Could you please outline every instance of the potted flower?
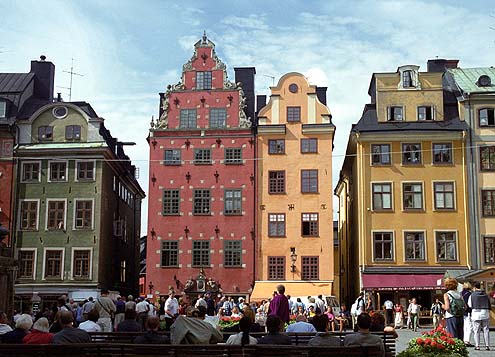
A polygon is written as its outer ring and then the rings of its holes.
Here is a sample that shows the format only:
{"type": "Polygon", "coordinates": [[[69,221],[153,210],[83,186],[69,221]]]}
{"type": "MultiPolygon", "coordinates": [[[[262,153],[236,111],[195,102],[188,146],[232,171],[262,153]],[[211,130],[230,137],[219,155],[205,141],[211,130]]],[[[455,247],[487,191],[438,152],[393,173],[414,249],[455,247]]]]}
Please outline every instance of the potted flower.
{"type": "Polygon", "coordinates": [[[409,341],[407,349],[396,356],[399,357],[415,357],[419,356],[432,357],[441,357],[445,356],[456,357],[468,357],[469,355],[467,348],[462,340],[455,338],[442,327],[435,328],[436,329],[423,333],[421,337],[414,338],[409,341]]]}

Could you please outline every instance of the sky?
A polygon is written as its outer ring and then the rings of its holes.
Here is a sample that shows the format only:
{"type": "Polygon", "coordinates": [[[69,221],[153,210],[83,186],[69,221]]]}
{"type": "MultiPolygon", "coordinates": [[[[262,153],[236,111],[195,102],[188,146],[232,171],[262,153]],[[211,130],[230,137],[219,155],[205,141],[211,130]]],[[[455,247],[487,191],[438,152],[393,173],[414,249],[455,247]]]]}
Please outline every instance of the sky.
{"type": "MultiPolygon", "coordinates": [[[[164,92],[167,85],[180,81],[182,65],[192,57],[195,42],[205,33],[215,43],[217,55],[227,66],[229,78],[234,79],[233,67],[256,67],[256,94],[270,95],[269,86],[274,85],[283,74],[293,71],[303,73],[313,85],[327,86],[327,104],[332,114],[336,132],[333,154],[333,188],[337,183],[351,126],[358,121],[365,104],[369,102],[368,87],[373,72],[395,72],[400,65],[417,64],[425,72],[427,60],[436,58],[459,59],[461,68],[495,66],[495,2],[490,0],[450,1],[431,0],[425,1],[379,0],[375,1],[251,0],[178,1],[84,0],[61,1],[51,0],[1,0],[0,5],[0,72],[28,72],[31,62],[43,54],[56,65],[55,89],[68,101],[69,73],[73,60],[75,72],[82,75],[73,77],[72,100],[89,102],[98,114],[105,119],[105,125],[120,141],[133,141],[137,145],[125,147],[126,152],[140,171],[139,183],[148,192],[148,145],[146,141],[151,117],[158,117],[159,92],[164,92]]],[[[142,215],[142,235],[147,232],[147,200],[144,200],[142,215]]],[[[334,218],[337,218],[337,202],[334,198],[334,218]]]]}

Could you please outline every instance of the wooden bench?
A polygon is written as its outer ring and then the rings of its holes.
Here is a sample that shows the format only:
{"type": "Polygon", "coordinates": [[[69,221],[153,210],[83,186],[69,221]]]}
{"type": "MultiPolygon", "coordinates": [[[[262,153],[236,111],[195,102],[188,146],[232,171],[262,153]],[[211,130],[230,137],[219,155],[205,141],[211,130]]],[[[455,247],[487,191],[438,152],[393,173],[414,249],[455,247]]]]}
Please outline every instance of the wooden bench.
{"type": "Polygon", "coordinates": [[[183,357],[191,356],[228,357],[282,356],[286,357],[347,356],[356,356],[371,357],[380,356],[380,350],[377,346],[367,347],[354,346],[350,347],[336,346],[313,347],[307,346],[290,346],[256,345],[243,346],[219,344],[215,345],[154,345],[102,343],[90,343],[86,344],[44,345],[0,344],[1,355],[7,357],[14,357],[35,356],[39,357],[54,356],[87,357],[91,356],[104,357],[137,356],[135,357],[154,356],[183,357]]]}

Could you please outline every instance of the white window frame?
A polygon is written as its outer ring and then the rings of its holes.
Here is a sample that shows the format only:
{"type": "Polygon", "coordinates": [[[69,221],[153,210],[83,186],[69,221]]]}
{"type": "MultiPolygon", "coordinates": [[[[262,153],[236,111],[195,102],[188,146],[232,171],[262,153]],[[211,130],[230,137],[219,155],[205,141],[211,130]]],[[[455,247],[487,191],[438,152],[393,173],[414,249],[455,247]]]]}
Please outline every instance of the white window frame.
{"type": "Polygon", "coordinates": [[[67,209],[68,211],[67,203],[68,203],[66,198],[47,198],[45,201],[45,231],[56,231],[54,232],[61,231],[66,231],[67,229],[67,209]],[[64,203],[64,215],[63,228],[54,230],[55,229],[49,229],[48,226],[48,210],[49,202],[53,202],[51,201],[63,201],[64,203]]]}
{"type": "Polygon", "coordinates": [[[420,90],[421,88],[421,83],[419,77],[419,66],[413,65],[405,65],[398,68],[399,76],[399,80],[398,87],[396,88],[403,90],[420,90]],[[411,71],[412,73],[412,81],[415,85],[411,87],[404,87],[403,84],[403,72],[405,72],[406,71],[411,71]]]}
{"type": "MultiPolygon", "coordinates": [[[[33,270],[32,276],[31,279],[34,280],[36,279],[37,265],[37,248],[18,248],[19,252],[22,251],[34,251],[33,270]]],[[[24,277],[20,277],[18,278],[22,280],[26,279],[30,279],[31,278],[24,277]]]]}
{"type": "Polygon", "coordinates": [[[69,164],[68,160],[49,160],[48,163],[48,171],[47,182],[52,182],[56,183],[61,182],[68,182],[68,168],[69,164]],[[61,180],[53,181],[51,179],[51,164],[54,163],[64,163],[66,164],[65,173],[65,180],[61,180]]]}
{"type": "Polygon", "coordinates": [[[423,264],[428,262],[428,239],[427,232],[426,230],[416,229],[403,229],[402,232],[402,236],[403,258],[403,262],[406,263],[419,263],[423,264]],[[423,233],[424,241],[424,260],[408,260],[406,257],[405,233],[423,233]]]}
{"type": "Polygon", "coordinates": [[[436,109],[435,105],[428,103],[424,104],[418,105],[416,107],[416,118],[418,122],[426,122],[435,121],[436,119],[436,109]],[[422,107],[431,107],[432,109],[432,119],[430,120],[424,119],[420,119],[419,116],[419,108],[422,107]]]}
{"type": "Polygon", "coordinates": [[[95,218],[95,199],[93,198],[77,198],[73,199],[73,224],[72,228],[73,230],[82,231],[94,230],[95,218]],[[77,228],[76,225],[76,214],[77,202],[80,201],[91,201],[92,203],[92,221],[91,228],[77,228]]]}
{"type": "Polygon", "coordinates": [[[394,212],[394,198],[395,200],[394,193],[394,182],[392,181],[371,181],[370,184],[371,200],[370,205],[371,210],[377,212],[394,212]],[[391,208],[383,208],[375,210],[374,207],[374,199],[373,201],[374,196],[373,185],[376,184],[390,184],[391,188],[390,194],[391,198],[391,208]]]}
{"type": "Polygon", "coordinates": [[[48,278],[48,279],[45,277],[46,259],[46,252],[49,250],[57,250],[62,251],[61,262],[61,266],[60,279],[64,281],[64,276],[65,268],[64,270],[65,264],[65,248],[63,247],[44,247],[43,254],[42,275],[42,280],[49,280],[48,281],[52,280],[52,278],[48,278]]]}
{"type": "Polygon", "coordinates": [[[386,122],[404,122],[406,121],[406,117],[405,112],[406,114],[406,109],[405,105],[399,104],[395,105],[393,104],[386,106],[386,122]],[[398,120],[394,119],[394,120],[391,119],[392,109],[392,108],[396,108],[394,107],[398,107],[402,108],[402,119],[398,120]]]}
{"type": "Polygon", "coordinates": [[[422,212],[426,211],[425,190],[425,182],[423,181],[412,181],[406,180],[408,181],[401,181],[400,183],[401,197],[401,203],[402,211],[405,212],[422,212]],[[422,186],[422,207],[420,208],[409,208],[407,210],[404,206],[404,184],[421,184],[422,186]]]}
{"type": "Polygon", "coordinates": [[[96,175],[97,171],[96,160],[75,160],[75,172],[74,181],[77,182],[95,182],[96,180],[96,175]],[[87,179],[79,179],[78,176],[78,163],[80,163],[81,162],[93,162],[94,164],[93,180],[87,179]]]}
{"type": "Polygon", "coordinates": [[[397,246],[395,232],[394,230],[389,230],[385,229],[383,230],[371,230],[372,253],[372,261],[376,263],[391,263],[396,262],[396,244],[397,246]],[[392,237],[392,258],[391,260],[381,259],[375,259],[375,249],[374,234],[377,233],[390,233],[392,237]]]}
{"type": "MultiPolygon", "coordinates": [[[[374,167],[391,166],[392,164],[392,151],[393,151],[391,142],[374,142],[369,145],[370,154],[370,166],[374,167]],[[373,163],[373,154],[374,156],[373,150],[373,146],[385,146],[383,145],[388,145],[389,149],[388,156],[389,154],[389,163],[381,163],[383,162],[377,163],[373,163]]],[[[382,153],[380,152],[381,153],[376,155],[380,155],[380,159],[382,157],[382,153]]]]}
{"type": "Polygon", "coordinates": [[[72,247],[71,250],[71,261],[70,276],[70,280],[93,280],[93,248],[89,247],[72,247]],[[75,278],[74,275],[74,254],[76,250],[79,251],[83,250],[90,251],[89,273],[89,275],[87,279],[81,278],[75,278]]]}
{"type": "Polygon", "coordinates": [[[21,166],[21,183],[37,183],[41,182],[42,170],[42,161],[38,160],[30,160],[28,161],[22,161],[21,166]],[[39,172],[38,179],[37,181],[33,181],[29,180],[28,181],[24,180],[24,166],[27,164],[32,164],[34,163],[38,163],[39,167],[39,172]]]}
{"type": "Polygon", "coordinates": [[[0,100],[0,118],[6,118],[7,110],[7,102],[3,100],[0,100]]]}
{"type": "Polygon", "coordinates": [[[438,229],[433,231],[434,246],[435,252],[435,263],[446,264],[458,262],[460,261],[459,248],[459,233],[457,229],[438,229]],[[441,232],[449,233],[453,233],[455,234],[456,256],[456,260],[439,260],[438,256],[439,252],[437,250],[437,241],[436,239],[437,233],[443,233],[441,232]]]}
{"type": "Polygon", "coordinates": [[[456,181],[452,180],[434,180],[436,181],[432,181],[431,185],[432,195],[433,200],[432,201],[432,210],[435,211],[445,212],[446,211],[456,211],[457,209],[456,181]],[[435,183],[439,183],[452,184],[453,186],[453,207],[451,208],[436,208],[435,183]]]}
{"type": "Polygon", "coordinates": [[[39,231],[40,211],[40,199],[20,199],[19,201],[18,214],[18,220],[17,224],[19,229],[19,231],[23,231],[27,232],[32,231],[39,231]],[[34,230],[30,230],[22,229],[21,224],[21,214],[22,202],[26,202],[24,201],[31,202],[37,202],[37,210],[36,229],[34,230]]]}

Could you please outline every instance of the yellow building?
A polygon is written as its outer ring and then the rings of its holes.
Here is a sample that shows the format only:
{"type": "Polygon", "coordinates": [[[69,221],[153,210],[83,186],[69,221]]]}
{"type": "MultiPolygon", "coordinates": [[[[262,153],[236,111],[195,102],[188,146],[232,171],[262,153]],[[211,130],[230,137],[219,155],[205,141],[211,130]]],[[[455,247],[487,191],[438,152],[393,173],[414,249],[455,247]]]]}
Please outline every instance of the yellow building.
{"type": "Polygon", "coordinates": [[[304,76],[298,73],[288,73],[281,78],[276,87],[272,87],[269,103],[257,113],[259,120],[257,142],[257,196],[258,214],[257,219],[256,280],[251,300],[258,300],[271,297],[276,286],[281,283],[285,285],[287,294],[292,296],[325,295],[333,295],[334,265],[333,252],[332,165],[333,136],[335,128],[331,121],[331,114],[326,105],[326,88],[319,88],[309,84],[304,76]]]}
{"type": "Polygon", "coordinates": [[[373,73],[369,90],[371,104],[366,105],[360,120],[351,130],[346,156],[335,192],[339,199],[339,233],[342,264],[347,270],[341,285],[341,295],[351,302],[362,288],[374,297],[375,308],[379,308],[387,298],[407,306],[407,298],[416,297],[423,307],[430,307],[434,296],[441,293],[442,279],[447,270],[466,270],[470,268],[467,193],[467,180],[465,160],[465,145],[467,126],[459,119],[455,98],[444,94],[442,80],[445,66],[451,65],[449,61],[436,60],[428,62],[428,72],[419,72],[419,66],[401,66],[395,73],[373,73]]]}

